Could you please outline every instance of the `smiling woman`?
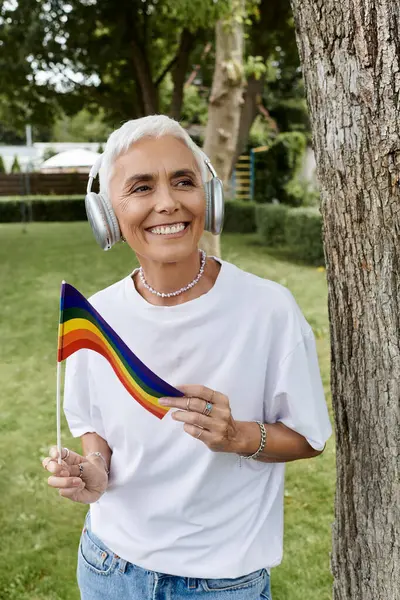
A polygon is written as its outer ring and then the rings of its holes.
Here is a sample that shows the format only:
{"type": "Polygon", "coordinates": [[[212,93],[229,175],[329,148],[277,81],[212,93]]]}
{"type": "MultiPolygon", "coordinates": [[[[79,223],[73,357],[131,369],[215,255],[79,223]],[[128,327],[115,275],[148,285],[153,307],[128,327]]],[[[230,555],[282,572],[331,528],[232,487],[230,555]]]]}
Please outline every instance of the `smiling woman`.
{"type": "Polygon", "coordinates": [[[193,153],[183,141],[171,135],[166,135],[160,138],[144,138],[135,143],[123,154],[115,160],[109,186],[111,201],[123,235],[127,242],[136,253],[149,281],[155,289],[170,292],[187,282],[196,274],[199,265],[198,244],[204,229],[205,207],[205,196],[199,166],[193,153]],[[179,270],[175,267],[179,262],[179,270]]]}
{"type": "Polygon", "coordinates": [[[105,250],[123,238],[138,257],[141,267],[97,293],[89,300],[139,358],[160,376],[183,392],[183,398],[160,398],[160,405],[172,408],[160,421],[132,400],[101,355],[82,349],[68,358],[65,378],[64,409],[72,434],[82,438],[83,455],[64,449],[60,466],[56,447],[42,463],[51,474],[47,482],[66,498],[91,505],[81,537],[78,558],[78,579],[82,600],[182,600],[195,596],[197,600],[270,600],[270,570],[282,560],[284,462],[320,455],[331,432],[319,371],[313,333],[290,292],[281,285],[252,275],[219,258],[206,256],[198,247],[204,228],[219,234],[223,215],[222,185],[208,160],[177,122],[160,115],[127,122],[110,136],[100,162],[91,170],[86,201],[88,216],[96,239],[105,250]],[[91,193],[91,183],[99,170],[100,194],[91,193]]]}

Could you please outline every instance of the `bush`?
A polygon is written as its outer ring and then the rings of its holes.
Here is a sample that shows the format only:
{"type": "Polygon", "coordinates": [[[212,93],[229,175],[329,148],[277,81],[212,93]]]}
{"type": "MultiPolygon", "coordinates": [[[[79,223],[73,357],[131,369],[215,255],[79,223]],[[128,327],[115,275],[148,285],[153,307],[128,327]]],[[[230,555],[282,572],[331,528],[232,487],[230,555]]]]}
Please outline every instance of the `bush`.
{"type": "Polygon", "coordinates": [[[290,255],[309,264],[318,265],[324,265],[324,257],[322,237],[322,218],[318,209],[313,207],[303,208],[290,208],[281,204],[265,204],[256,206],[256,215],[257,229],[261,242],[267,246],[284,246],[290,255]]]}
{"type": "Polygon", "coordinates": [[[43,161],[46,161],[57,154],[58,153],[53,147],[49,147],[45,149],[43,153],[43,161]]]}
{"type": "MultiPolygon", "coordinates": [[[[70,198],[68,197],[39,197],[31,196],[29,197],[22,197],[0,198],[0,222],[19,222],[26,219],[26,215],[29,215],[29,204],[32,211],[32,221],[79,221],[86,220],[86,214],[84,204],[84,198],[80,196],[70,198]]],[[[247,233],[251,233],[256,231],[255,209],[255,204],[250,202],[230,201],[225,202],[225,214],[224,231],[228,232],[247,233]]]]}
{"type": "Polygon", "coordinates": [[[256,206],[256,219],[257,229],[262,243],[268,246],[273,246],[285,243],[285,221],[288,210],[286,206],[281,204],[262,204],[256,206]]]}
{"type": "Polygon", "coordinates": [[[22,197],[15,199],[0,199],[0,222],[18,222],[25,221],[29,216],[31,211],[32,221],[79,221],[86,220],[86,214],[84,204],[84,199],[81,197],[76,199],[70,198],[57,199],[53,198],[26,198],[22,197]]]}
{"type": "Polygon", "coordinates": [[[296,194],[294,188],[289,186],[300,170],[306,146],[306,139],[305,135],[299,132],[286,132],[279,134],[266,152],[255,154],[255,198],[256,202],[271,202],[275,199],[282,203],[297,206],[302,201],[301,194],[299,199],[299,186],[296,194]]]}
{"type": "Polygon", "coordinates": [[[5,167],[3,159],[3,158],[0,154],[0,174],[2,174],[6,173],[5,167]]]}
{"type": "Polygon", "coordinates": [[[290,210],[287,212],[285,224],[285,238],[287,244],[295,256],[308,263],[318,265],[324,263],[324,257],[322,237],[322,217],[318,209],[309,207],[310,208],[299,208],[290,210]]]}
{"type": "Polygon", "coordinates": [[[11,168],[10,172],[13,173],[20,173],[21,171],[21,170],[17,155],[15,155],[14,158],[11,168]]]}
{"type": "Polygon", "coordinates": [[[224,232],[239,233],[252,233],[256,231],[256,223],[255,204],[251,202],[245,202],[236,200],[234,201],[225,201],[225,208],[224,232]]]}

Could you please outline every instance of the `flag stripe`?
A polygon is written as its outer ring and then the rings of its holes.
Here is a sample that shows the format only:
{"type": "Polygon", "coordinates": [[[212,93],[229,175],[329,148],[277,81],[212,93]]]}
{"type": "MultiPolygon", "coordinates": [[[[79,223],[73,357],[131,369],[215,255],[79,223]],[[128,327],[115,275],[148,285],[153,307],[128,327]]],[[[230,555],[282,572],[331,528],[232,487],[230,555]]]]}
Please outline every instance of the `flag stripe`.
{"type": "Polygon", "coordinates": [[[58,361],[61,362],[80,349],[86,348],[95,351],[106,359],[125,388],[138,403],[155,416],[162,418],[170,409],[158,404],[158,399],[163,396],[182,397],[184,394],[160,378],[144,365],[96,310],[73,286],[63,282],[61,290],[58,353],[58,361]]]}

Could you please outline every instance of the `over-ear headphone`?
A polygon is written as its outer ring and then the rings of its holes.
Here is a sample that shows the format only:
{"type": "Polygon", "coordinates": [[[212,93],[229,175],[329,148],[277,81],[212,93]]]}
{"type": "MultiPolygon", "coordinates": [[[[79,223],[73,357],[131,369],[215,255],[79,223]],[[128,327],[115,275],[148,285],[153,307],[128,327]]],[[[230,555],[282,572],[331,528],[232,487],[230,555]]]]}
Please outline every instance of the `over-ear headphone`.
{"type": "MultiPolygon", "coordinates": [[[[100,156],[90,170],[85,201],[86,214],[96,240],[103,250],[109,250],[113,245],[122,240],[122,234],[115,214],[110,201],[106,194],[98,194],[91,191],[93,181],[97,176],[101,167],[102,156],[100,156]]],[[[210,232],[215,235],[220,234],[222,230],[224,217],[224,197],[222,181],[218,177],[208,158],[205,158],[205,163],[213,178],[204,184],[206,201],[205,224],[205,230],[210,232]]]]}

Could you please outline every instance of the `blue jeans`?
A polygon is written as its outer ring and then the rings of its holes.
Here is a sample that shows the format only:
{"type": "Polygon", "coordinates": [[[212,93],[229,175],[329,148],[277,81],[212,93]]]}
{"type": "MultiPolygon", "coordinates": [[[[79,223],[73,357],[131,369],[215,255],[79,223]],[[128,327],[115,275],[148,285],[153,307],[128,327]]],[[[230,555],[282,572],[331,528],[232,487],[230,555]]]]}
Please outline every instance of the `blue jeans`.
{"type": "Polygon", "coordinates": [[[122,559],[112,552],[90,529],[90,517],[88,513],[81,537],[78,554],[77,578],[82,600],[185,600],[190,598],[194,600],[272,600],[270,590],[270,578],[267,570],[263,569],[235,579],[200,579],[175,576],[146,570],[122,559]]]}

